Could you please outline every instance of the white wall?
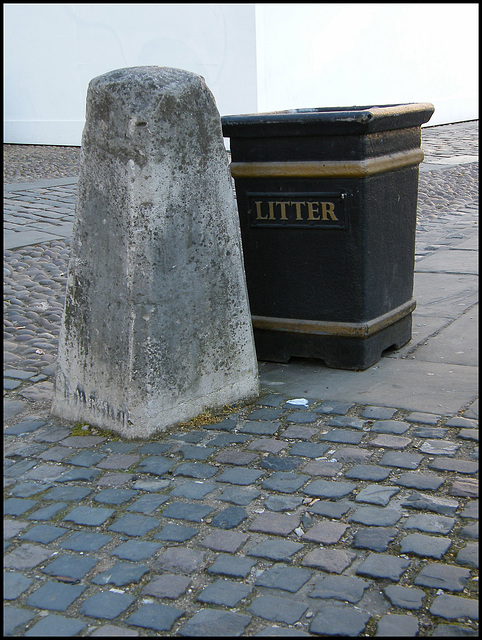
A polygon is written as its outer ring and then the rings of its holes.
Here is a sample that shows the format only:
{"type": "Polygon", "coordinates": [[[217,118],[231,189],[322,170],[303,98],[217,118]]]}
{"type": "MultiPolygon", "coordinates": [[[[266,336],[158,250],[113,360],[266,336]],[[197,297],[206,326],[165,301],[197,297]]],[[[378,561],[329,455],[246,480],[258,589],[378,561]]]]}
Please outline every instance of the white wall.
{"type": "Polygon", "coordinates": [[[436,111],[428,125],[478,118],[478,3],[409,3],[161,4],[8,4],[4,4],[4,143],[79,145],[84,121],[86,89],[90,79],[112,69],[140,65],[174,66],[202,74],[214,95],[221,115],[295,108],[380,104],[421,101],[434,103],[436,111]]]}
{"type": "Polygon", "coordinates": [[[258,77],[258,111],[266,111],[305,107],[326,107],[414,102],[433,102],[436,110],[428,125],[478,118],[478,3],[342,3],[288,4],[260,4],[256,6],[258,77]]]}
{"type": "Polygon", "coordinates": [[[90,79],[113,69],[141,65],[173,66],[194,72],[203,76],[214,95],[220,114],[257,111],[256,67],[255,5],[191,4],[27,4],[4,4],[4,44],[5,48],[4,91],[4,142],[13,143],[79,145],[84,122],[86,91],[90,79]]]}

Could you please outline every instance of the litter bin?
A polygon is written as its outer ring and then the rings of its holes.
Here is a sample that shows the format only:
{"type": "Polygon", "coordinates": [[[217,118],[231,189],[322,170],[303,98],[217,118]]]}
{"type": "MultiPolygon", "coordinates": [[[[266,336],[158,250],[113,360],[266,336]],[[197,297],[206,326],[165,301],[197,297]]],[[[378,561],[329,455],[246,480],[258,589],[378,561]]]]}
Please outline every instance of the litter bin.
{"type": "Polygon", "coordinates": [[[432,104],[413,103],[408,104],[356,107],[302,109],[260,114],[226,116],[222,118],[223,135],[230,138],[231,172],[235,182],[247,282],[257,354],[260,360],[287,362],[292,356],[322,359],[328,367],[362,370],[375,364],[388,347],[402,347],[411,337],[415,235],[419,164],[424,159],[421,147],[421,125],[429,120],[434,110],[432,104]]]}

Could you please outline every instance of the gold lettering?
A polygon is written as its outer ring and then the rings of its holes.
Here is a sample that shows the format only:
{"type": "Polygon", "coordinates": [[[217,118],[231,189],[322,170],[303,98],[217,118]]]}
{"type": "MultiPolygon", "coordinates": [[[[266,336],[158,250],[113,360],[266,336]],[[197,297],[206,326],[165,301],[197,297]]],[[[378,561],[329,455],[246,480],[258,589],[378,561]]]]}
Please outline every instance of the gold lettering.
{"type": "Polygon", "coordinates": [[[261,209],[262,201],[255,201],[256,209],[256,219],[259,220],[263,220],[267,219],[267,216],[263,216],[262,213],[261,209]]]}
{"type": "Polygon", "coordinates": [[[256,221],[263,221],[296,221],[303,222],[303,220],[312,222],[319,221],[333,221],[338,222],[338,218],[335,214],[335,203],[326,201],[281,201],[261,200],[254,202],[256,221]],[[293,219],[293,210],[288,207],[294,207],[295,218],[293,219]]]}
{"type": "Polygon", "coordinates": [[[292,204],[288,201],[282,201],[280,202],[276,202],[275,204],[280,206],[280,211],[281,215],[280,218],[282,220],[287,220],[286,207],[286,206],[292,204]]]}
{"type": "Polygon", "coordinates": [[[328,216],[334,221],[338,220],[334,212],[335,207],[334,203],[330,202],[321,202],[322,210],[322,220],[328,220],[328,216]]]}
{"type": "Polygon", "coordinates": [[[301,209],[301,205],[306,205],[306,202],[302,201],[304,202],[290,202],[290,204],[295,206],[296,212],[296,220],[302,221],[300,220],[304,219],[302,218],[301,209]]]}
{"type": "Polygon", "coordinates": [[[312,221],[319,220],[320,220],[320,216],[315,216],[315,214],[319,214],[319,210],[318,207],[319,203],[317,202],[309,202],[307,203],[308,209],[308,220],[312,221]]]}

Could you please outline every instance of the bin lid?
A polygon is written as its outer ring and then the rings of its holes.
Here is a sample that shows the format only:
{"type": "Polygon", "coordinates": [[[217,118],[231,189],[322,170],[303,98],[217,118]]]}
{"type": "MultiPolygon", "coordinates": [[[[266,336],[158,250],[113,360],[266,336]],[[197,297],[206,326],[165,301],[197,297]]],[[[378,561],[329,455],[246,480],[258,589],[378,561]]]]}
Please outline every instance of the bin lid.
{"type": "Polygon", "coordinates": [[[296,109],[253,114],[222,116],[223,135],[229,137],[250,137],[316,135],[345,135],[360,134],[418,126],[429,121],[434,111],[434,106],[430,103],[409,103],[384,105],[296,109]]]}

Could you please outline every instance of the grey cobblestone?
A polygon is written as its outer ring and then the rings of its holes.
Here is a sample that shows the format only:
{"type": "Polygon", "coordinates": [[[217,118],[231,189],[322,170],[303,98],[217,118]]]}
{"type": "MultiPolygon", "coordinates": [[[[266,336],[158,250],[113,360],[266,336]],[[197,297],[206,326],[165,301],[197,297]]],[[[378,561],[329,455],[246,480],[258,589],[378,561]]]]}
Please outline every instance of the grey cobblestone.
{"type": "Polygon", "coordinates": [[[410,565],[410,561],[402,558],[399,558],[385,554],[371,553],[363,563],[358,568],[356,572],[359,575],[375,578],[382,578],[394,581],[398,581],[404,572],[410,565]]]}
{"type": "Polygon", "coordinates": [[[299,630],[299,628],[287,627],[281,627],[275,624],[276,625],[266,627],[257,633],[255,637],[273,637],[288,636],[309,637],[309,634],[299,630]]]}
{"type": "Polygon", "coordinates": [[[435,598],[430,608],[430,612],[434,615],[447,619],[458,620],[462,618],[467,618],[473,620],[478,620],[478,602],[475,600],[458,596],[447,595],[443,594],[435,598]]]}
{"type": "Polygon", "coordinates": [[[367,549],[380,552],[387,550],[389,545],[396,537],[398,533],[398,529],[392,528],[379,527],[375,528],[360,528],[356,533],[354,539],[353,546],[357,548],[367,549]]]}
{"type": "Polygon", "coordinates": [[[421,490],[437,490],[444,482],[444,478],[434,475],[425,475],[421,473],[413,473],[411,472],[402,474],[399,478],[394,480],[395,483],[409,488],[413,488],[421,490]]]}
{"type": "Polygon", "coordinates": [[[130,540],[115,548],[112,552],[113,555],[126,560],[135,562],[136,561],[149,559],[157,550],[161,548],[160,544],[145,542],[134,540],[130,540]]]}
{"type": "Polygon", "coordinates": [[[352,552],[343,550],[321,549],[316,549],[308,553],[303,557],[302,565],[315,568],[330,573],[341,574],[351,565],[356,556],[356,554],[352,552]]]}
{"type": "Polygon", "coordinates": [[[246,543],[250,536],[239,532],[227,531],[216,531],[207,535],[200,543],[203,546],[215,551],[231,553],[236,553],[246,543]]]}
{"type": "Polygon", "coordinates": [[[454,591],[458,592],[463,590],[470,576],[470,570],[459,567],[436,563],[431,563],[424,567],[415,579],[413,584],[429,587],[436,589],[444,589],[450,591],[454,591]]]}
{"type": "Polygon", "coordinates": [[[232,557],[224,555],[220,555],[216,559],[214,563],[208,568],[208,572],[214,574],[222,575],[234,578],[246,578],[253,567],[257,563],[253,560],[245,557],[232,557]]]}
{"type": "Polygon", "coordinates": [[[144,535],[153,529],[158,527],[159,521],[152,517],[133,515],[128,515],[120,516],[109,528],[109,530],[116,532],[124,533],[130,536],[140,536],[144,535]]]}
{"type": "Polygon", "coordinates": [[[327,433],[322,436],[322,440],[326,442],[338,443],[347,444],[351,444],[356,445],[360,443],[364,436],[364,434],[357,431],[350,430],[346,429],[333,429],[327,433]]]}
{"type": "Polygon", "coordinates": [[[314,443],[300,442],[292,446],[289,451],[289,455],[296,456],[301,456],[311,458],[318,458],[324,455],[327,450],[329,449],[329,445],[324,444],[314,443]]]}
{"type": "Polygon", "coordinates": [[[4,587],[4,600],[15,600],[29,588],[33,581],[25,577],[23,574],[14,572],[4,573],[4,579],[3,583],[4,587]]]}
{"type": "Polygon", "coordinates": [[[152,629],[156,631],[169,631],[174,623],[184,612],[168,605],[156,604],[147,604],[142,606],[133,614],[127,619],[131,624],[148,629],[152,629]]]}
{"type": "Polygon", "coordinates": [[[157,570],[159,567],[163,571],[178,573],[190,574],[203,564],[206,555],[204,551],[200,551],[181,547],[170,547],[157,555],[154,566],[157,570]]]}
{"type": "Polygon", "coordinates": [[[305,545],[293,541],[273,538],[269,538],[255,546],[251,546],[247,552],[248,555],[269,560],[281,562],[290,562],[293,556],[303,549],[305,545]]]}
{"type": "Polygon", "coordinates": [[[319,476],[332,477],[339,476],[342,471],[342,465],[337,462],[331,462],[324,460],[315,460],[304,465],[301,470],[311,475],[319,476]]]}
{"type": "Polygon", "coordinates": [[[92,583],[100,585],[107,585],[112,584],[120,587],[128,585],[132,583],[137,583],[148,570],[148,569],[145,565],[128,562],[118,562],[107,570],[93,577],[92,583]]]}
{"type": "Polygon", "coordinates": [[[294,470],[298,468],[302,463],[301,458],[285,458],[273,456],[267,456],[261,461],[260,466],[264,469],[276,471],[281,472],[289,472],[294,470]]]}
{"type": "Polygon", "coordinates": [[[79,585],[69,585],[51,581],[47,581],[46,583],[31,595],[27,600],[27,604],[32,607],[57,611],[64,611],[85,591],[86,587],[79,585]]]}
{"type": "Polygon", "coordinates": [[[427,495],[414,492],[409,495],[403,505],[410,508],[438,513],[449,516],[454,516],[459,506],[459,502],[453,499],[441,498],[431,495],[427,495]]]}
{"type": "Polygon", "coordinates": [[[30,529],[19,538],[24,539],[45,544],[52,542],[68,531],[68,529],[51,525],[37,525],[30,529]]]}
{"type": "Polygon", "coordinates": [[[349,527],[344,524],[336,522],[320,522],[311,527],[302,537],[303,540],[315,542],[322,544],[334,544],[339,541],[349,527]]]}
{"type": "Polygon", "coordinates": [[[198,533],[198,529],[193,527],[188,527],[183,525],[175,524],[167,524],[158,534],[154,536],[156,540],[157,539],[168,541],[183,542],[191,538],[198,533]]]}
{"type": "Polygon", "coordinates": [[[405,609],[414,610],[419,610],[422,606],[423,601],[425,597],[425,592],[419,589],[411,587],[403,587],[396,585],[390,585],[383,590],[385,594],[395,606],[405,609]]]}
{"type": "Polygon", "coordinates": [[[236,487],[229,487],[225,489],[219,497],[219,500],[232,503],[241,506],[247,506],[251,502],[261,495],[260,491],[251,488],[247,489],[236,487]]]}
{"type": "Polygon", "coordinates": [[[183,636],[207,636],[211,635],[216,636],[240,636],[250,622],[250,617],[243,614],[228,612],[221,610],[205,609],[201,609],[179,630],[179,634],[183,636]]]}
{"type": "Polygon", "coordinates": [[[419,626],[418,621],[415,617],[408,615],[389,614],[385,615],[379,620],[377,630],[377,636],[385,637],[402,636],[414,637],[418,634],[419,626]]]}
{"type": "Polygon", "coordinates": [[[268,588],[279,589],[293,593],[296,593],[310,578],[312,574],[310,571],[294,567],[279,565],[275,565],[261,574],[255,583],[256,586],[260,586],[268,588]]]}
{"type": "Polygon", "coordinates": [[[326,606],[316,616],[310,626],[310,632],[317,635],[327,635],[358,636],[363,632],[370,618],[370,614],[364,611],[357,610],[353,608],[332,606],[326,606]]]}
{"type": "Polygon", "coordinates": [[[293,516],[282,514],[268,512],[260,515],[255,518],[249,527],[250,531],[257,531],[269,534],[286,536],[293,531],[299,524],[299,516],[293,516]]]}
{"type": "Polygon", "coordinates": [[[66,509],[68,503],[59,502],[39,509],[31,513],[28,517],[29,520],[42,521],[47,521],[57,516],[66,509]]]}
{"type": "Polygon", "coordinates": [[[99,507],[95,507],[82,506],[77,507],[66,516],[64,517],[64,521],[71,521],[78,525],[95,526],[99,526],[103,524],[116,512],[112,509],[110,509],[99,507]]]}
{"type": "Polygon", "coordinates": [[[310,476],[298,474],[290,472],[280,471],[276,471],[268,478],[262,482],[262,487],[265,489],[291,494],[299,490],[310,478],[310,476]]]}
{"type": "Polygon", "coordinates": [[[461,459],[452,459],[438,458],[428,464],[429,468],[444,471],[454,471],[458,473],[473,475],[478,472],[478,463],[473,462],[461,459]]]}
{"type": "Polygon", "coordinates": [[[251,587],[231,581],[221,579],[214,583],[205,587],[197,599],[201,602],[208,604],[223,605],[229,607],[233,607],[241,600],[245,598],[251,593],[252,589],[251,587]]]}
{"type": "Polygon", "coordinates": [[[105,591],[91,596],[85,600],[79,612],[91,617],[111,620],[116,618],[121,614],[135,601],[134,597],[124,593],[114,593],[110,591],[105,591]]]}
{"type": "Polygon", "coordinates": [[[405,453],[401,453],[393,451],[387,451],[380,460],[380,465],[395,467],[403,469],[408,469],[413,470],[418,468],[424,456],[417,454],[405,453]]]}
{"type": "Polygon", "coordinates": [[[8,551],[4,557],[4,567],[14,569],[16,570],[31,569],[43,563],[55,553],[53,550],[46,549],[38,545],[26,543],[28,544],[22,544],[13,549],[8,551]]]}
{"type": "Polygon", "coordinates": [[[347,482],[320,480],[314,480],[306,485],[303,490],[307,495],[331,500],[345,497],[353,493],[357,486],[356,484],[347,482]]]}
{"type": "Polygon", "coordinates": [[[429,514],[412,515],[405,521],[404,526],[405,529],[416,529],[423,532],[430,533],[448,534],[452,529],[455,523],[455,519],[443,516],[440,516],[429,514]]]}
{"type": "Polygon", "coordinates": [[[296,496],[276,495],[272,495],[267,498],[263,503],[269,510],[278,512],[291,511],[299,507],[302,503],[302,498],[296,496]]]}
{"type": "Polygon", "coordinates": [[[282,598],[274,596],[258,596],[252,603],[247,610],[252,614],[268,620],[280,622],[287,624],[293,624],[299,620],[308,607],[304,604],[287,598],[282,598]]]}
{"type": "Polygon", "coordinates": [[[317,582],[310,594],[310,598],[333,599],[349,602],[355,604],[359,602],[362,598],[366,589],[369,587],[369,583],[362,579],[349,576],[335,576],[327,575],[317,582]]]}
{"type": "Polygon", "coordinates": [[[224,509],[213,518],[211,522],[212,526],[218,527],[222,529],[231,529],[237,526],[248,517],[246,510],[241,507],[236,506],[232,506],[224,509]]]}
{"type": "Polygon", "coordinates": [[[253,484],[265,474],[261,471],[258,471],[254,469],[248,469],[228,468],[217,477],[217,481],[231,484],[244,486],[253,484]]]}
{"type": "Polygon", "coordinates": [[[128,501],[133,497],[137,495],[138,492],[136,491],[125,489],[106,489],[101,491],[94,496],[94,500],[97,502],[102,503],[113,505],[120,505],[128,501]]]}
{"type": "Polygon", "coordinates": [[[60,543],[61,548],[74,551],[87,552],[91,551],[93,552],[97,551],[112,540],[112,537],[99,533],[86,533],[82,531],[76,531],[66,540],[60,543]]]}
{"type": "Polygon", "coordinates": [[[354,501],[358,502],[367,503],[380,506],[387,506],[391,498],[399,492],[399,488],[387,485],[383,486],[377,485],[368,485],[358,493],[354,501]]]}
{"type": "Polygon", "coordinates": [[[441,537],[428,536],[421,534],[410,534],[403,538],[401,542],[401,553],[411,553],[421,556],[425,556],[439,559],[447,552],[451,545],[451,540],[441,537]]]}
{"type": "Polygon", "coordinates": [[[387,479],[391,473],[390,469],[385,468],[377,465],[356,465],[345,472],[345,478],[350,478],[358,480],[373,481],[381,481],[387,479]]]}
{"type": "Polygon", "coordinates": [[[348,520],[370,526],[388,527],[396,524],[401,519],[401,512],[390,507],[359,507],[348,520]]]}
{"type": "Polygon", "coordinates": [[[97,562],[95,558],[84,555],[59,555],[45,567],[41,570],[46,574],[72,582],[78,581],[91,571],[96,566],[97,562]]]}
{"type": "Polygon", "coordinates": [[[404,421],[388,420],[377,420],[373,425],[370,430],[373,432],[377,433],[397,435],[405,433],[409,429],[410,425],[404,421]]]}
{"type": "Polygon", "coordinates": [[[326,500],[321,500],[317,499],[308,506],[308,511],[314,514],[337,519],[345,515],[351,508],[353,506],[351,502],[341,500],[338,502],[334,502],[326,500]]]}
{"type": "MultiPolygon", "coordinates": [[[[477,635],[478,588],[478,407],[473,398],[451,414],[436,402],[427,407],[396,405],[398,391],[405,383],[401,377],[379,405],[369,397],[355,402],[359,375],[349,371],[351,381],[335,401],[306,380],[303,391],[271,386],[254,402],[206,423],[169,431],[148,441],[122,441],[87,425],[70,425],[49,415],[74,213],[78,149],[4,146],[6,181],[65,179],[62,184],[6,185],[4,201],[5,238],[24,239],[4,246],[4,509],[5,635],[186,635],[389,635],[395,623],[397,635],[477,635]]],[[[416,250],[417,261],[447,251],[471,258],[477,253],[473,235],[478,219],[478,162],[437,166],[435,160],[478,154],[477,123],[461,123],[423,130],[426,160],[420,173],[416,250]]],[[[471,269],[443,277],[448,289],[453,277],[464,289],[463,297],[444,298],[445,292],[433,292],[433,304],[422,299],[414,314],[414,328],[422,336],[397,352],[385,354],[379,366],[391,362],[427,363],[428,378],[440,375],[435,360],[417,360],[425,340],[429,345],[453,319],[475,311],[476,278],[471,269]]],[[[445,365],[442,387],[453,394],[451,372],[461,365],[445,365]]],[[[376,377],[377,367],[365,373],[376,377]]]]}
{"type": "Polygon", "coordinates": [[[459,551],[456,558],[458,563],[464,565],[474,568],[478,569],[479,562],[478,559],[478,545],[474,543],[469,543],[459,551]]]}
{"type": "Polygon", "coordinates": [[[191,583],[191,579],[185,576],[174,574],[165,573],[163,575],[156,577],[147,584],[142,590],[142,594],[155,596],[161,598],[176,599],[183,595],[184,595],[191,583]]]}
{"type": "Polygon", "coordinates": [[[15,635],[23,629],[28,622],[34,618],[34,612],[19,607],[9,606],[4,608],[4,633],[6,636],[15,635]]]}
{"type": "Polygon", "coordinates": [[[25,633],[25,636],[40,637],[49,635],[61,637],[70,637],[78,635],[87,625],[82,621],[77,620],[54,614],[49,614],[38,622],[25,633]]]}

